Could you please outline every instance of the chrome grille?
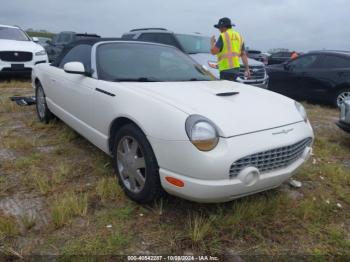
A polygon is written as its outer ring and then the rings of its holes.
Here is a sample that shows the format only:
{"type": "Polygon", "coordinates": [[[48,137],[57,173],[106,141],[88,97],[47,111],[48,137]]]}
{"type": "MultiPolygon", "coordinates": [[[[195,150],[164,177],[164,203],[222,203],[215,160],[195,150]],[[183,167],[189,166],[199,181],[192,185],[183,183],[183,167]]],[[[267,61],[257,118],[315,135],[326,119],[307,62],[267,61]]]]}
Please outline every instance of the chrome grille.
{"type": "Polygon", "coordinates": [[[230,177],[236,177],[244,168],[249,167],[255,167],[259,170],[261,174],[283,168],[287,167],[301,157],[306,147],[310,146],[312,142],[312,138],[308,138],[292,145],[278,148],[254,154],[240,159],[232,164],[230,170],[230,177]]]}
{"type": "MultiPolygon", "coordinates": [[[[251,74],[251,78],[248,80],[255,80],[264,79],[265,77],[265,73],[266,71],[264,66],[249,66],[250,72],[251,74]]],[[[245,68],[244,67],[240,67],[239,73],[239,77],[243,79],[244,79],[245,68]]]]}

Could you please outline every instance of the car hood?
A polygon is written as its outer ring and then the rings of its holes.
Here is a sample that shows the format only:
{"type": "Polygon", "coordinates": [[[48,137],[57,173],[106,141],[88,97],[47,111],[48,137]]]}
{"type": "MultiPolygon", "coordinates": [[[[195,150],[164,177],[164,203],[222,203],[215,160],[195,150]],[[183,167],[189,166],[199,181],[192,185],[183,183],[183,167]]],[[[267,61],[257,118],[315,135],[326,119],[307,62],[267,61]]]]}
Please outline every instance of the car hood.
{"type": "Polygon", "coordinates": [[[188,114],[198,114],[208,118],[216,124],[220,131],[220,135],[224,137],[230,137],[244,134],[283,126],[298,122],[303,121],[302,117],[296,108],[293,100],[273,92],[247,85],[228,81],[202,81],[198,82],[166,82],[144,83],[122,83],[127,88],[137,89],[137,93],[143,93],[147,96],[151,96],[175,107],[188,114]],[[238,94],[232,94],[232,92],[238,92],[238,94]],[[218,97],[217,93],[223,95],[218,97]]]}
{"type": "Polygon", "coordinates": [[[22,41],[10,40],[6,40],[0,39],[0,51],[18,51],[33,52],[37,52],[43,49],[43,47],[31,41],[22,41]]]}
{"type": "MultiPolygon", "coordinates": [[[[215,77],[219,78],[219,71],[220,70],[209,67],[208,62],[217,62],[217,58],[216,56],[209,53],[199,53],[195,54],[190,54],[190,57],[194,59],[197,63],[206,67],[215,77]]],[[[248,58],[248,64],[251,66],[263,66],[265,65],[261,62],[257,61],[253,59],[248,58]]],[[[240,58],[240,63],[243,67],[243,63],[241,59],[240,58]]]]}

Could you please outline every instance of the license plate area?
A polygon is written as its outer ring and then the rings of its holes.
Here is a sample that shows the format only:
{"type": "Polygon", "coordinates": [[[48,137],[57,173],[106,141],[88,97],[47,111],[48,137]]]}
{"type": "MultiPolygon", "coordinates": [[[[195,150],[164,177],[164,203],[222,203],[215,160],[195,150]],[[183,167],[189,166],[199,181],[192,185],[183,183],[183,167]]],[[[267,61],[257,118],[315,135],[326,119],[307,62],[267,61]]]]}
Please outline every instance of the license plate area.
{"type": "Polygon", "coordinates": [[[24,69],[24,64],[11,64],[11,69],[15,71],[25,70],[24,69]]]}

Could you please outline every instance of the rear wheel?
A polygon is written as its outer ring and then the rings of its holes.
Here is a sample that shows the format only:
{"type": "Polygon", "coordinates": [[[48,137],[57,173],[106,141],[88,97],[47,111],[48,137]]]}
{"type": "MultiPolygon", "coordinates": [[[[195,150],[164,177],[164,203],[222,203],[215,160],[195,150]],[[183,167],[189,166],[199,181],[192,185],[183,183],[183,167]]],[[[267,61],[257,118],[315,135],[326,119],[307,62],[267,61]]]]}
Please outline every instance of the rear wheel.
{"type": "Polygon", "coordinates": [[[135,124],[128,124],[121,128],[117,133],[115,138],[115,142],[113,147],[114,163],[115,168],[118,179],[121,186],[127,195],[133,200],[140,203],[146,203],[151,202],[160,196],[162,192],[160,182],[157,162],[151,146],[142,131],[135,124]]]}
{"type": "Polygon", "coordinates": [[[46,97],[42,86],[40,82],[39,81],[36,85],[36,109],[38,117],[41,122],[47,123],[54,118],[53,114],[51,112],[48,108],[46,101],[46,97]]]}
{"type": "Polygon", "coordinates": [[[335,97],[334,102],[333,102],[335,106],[339,107],[343,104],[346,99],[350,99],[350,88],[346,88],[348,89],[342,89],[341,91],[337,92],[336,96],[335,97]]]}

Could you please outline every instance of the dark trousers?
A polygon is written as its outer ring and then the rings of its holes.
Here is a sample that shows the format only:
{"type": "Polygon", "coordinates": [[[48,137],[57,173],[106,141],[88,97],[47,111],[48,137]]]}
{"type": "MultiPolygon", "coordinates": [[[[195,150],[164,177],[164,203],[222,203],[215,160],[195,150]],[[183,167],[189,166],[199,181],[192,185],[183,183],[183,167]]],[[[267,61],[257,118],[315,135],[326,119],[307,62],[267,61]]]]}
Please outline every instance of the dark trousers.
{"type": "Polygon", "coordinates": [[[223,80],[236,81],[236,80],[239,75],[239,68],[233,68],[235,69],[224,70],[220,72],[220,79],[223,80]]]}

